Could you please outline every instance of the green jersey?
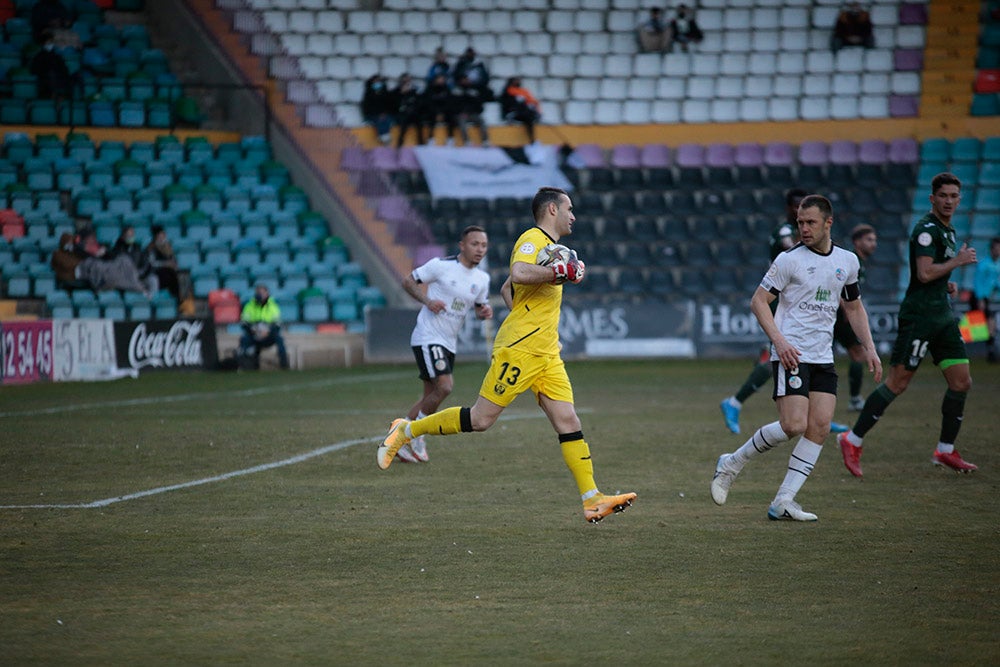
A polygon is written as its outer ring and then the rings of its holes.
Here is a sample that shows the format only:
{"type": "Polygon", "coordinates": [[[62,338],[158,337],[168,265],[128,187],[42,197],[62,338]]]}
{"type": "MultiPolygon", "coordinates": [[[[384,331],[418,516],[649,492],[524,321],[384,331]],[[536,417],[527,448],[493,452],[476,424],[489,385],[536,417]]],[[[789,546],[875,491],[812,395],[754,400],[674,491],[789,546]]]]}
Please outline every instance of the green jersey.
{"type": "Polygon", "coordinates": [[[787,222],[783,222],[772,231],[769,241],[770,245],[770,260],[773,262],[777,256],[786,250],[792,247],[797,240],[797,228],[791,223],[787,222]]]}
{"type": "Polygon", "coordinates": [[[908,287],[900,309],[900,314],[927,316],[938,315],[952,317],[951,304],[948,294],[948,284],[951,272],[929,282],[921,282],[917,276],[917,257],[931,257],[934,264],[943,263],[956,256],[956,233],[954,228],[943,223],[932,213],[928,213],[916,223],[909,239],[909,258],[910,278],[908,287]]]}

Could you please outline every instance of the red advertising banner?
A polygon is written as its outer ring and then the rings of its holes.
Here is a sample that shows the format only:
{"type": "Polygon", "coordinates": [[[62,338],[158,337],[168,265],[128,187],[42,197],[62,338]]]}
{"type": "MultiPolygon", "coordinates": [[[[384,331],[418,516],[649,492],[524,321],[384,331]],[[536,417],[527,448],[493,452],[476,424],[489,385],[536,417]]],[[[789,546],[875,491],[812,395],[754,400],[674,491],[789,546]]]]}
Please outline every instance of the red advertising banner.
{"type": "Polygon", "coordinates": [[[2,339],[2,384],[23,384],[51,380],[53,368],[53,337],[51,321],[14,321],[3,323],[0,329],[0,339],[2,339]]]}

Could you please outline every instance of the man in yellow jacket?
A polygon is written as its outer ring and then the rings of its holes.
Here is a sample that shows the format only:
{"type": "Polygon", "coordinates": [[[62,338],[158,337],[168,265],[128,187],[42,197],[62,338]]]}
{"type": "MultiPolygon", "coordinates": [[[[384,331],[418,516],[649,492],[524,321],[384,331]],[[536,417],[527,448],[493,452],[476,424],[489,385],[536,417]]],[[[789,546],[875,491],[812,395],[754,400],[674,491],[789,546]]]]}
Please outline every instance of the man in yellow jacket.
{"type": "Polygon", "coordinates": [[[258,284],[255,289],[255,296],[244,307],[241,314],[241,323],[244,331],[240,343],[240,356],[252,359],[254,368],[259,368],[259,357],[261,350],[274,345],[277,349],[281,369],[290,368],[284,341],[280,331],[281,325],[281,314],[279,306],[270,296],[268,288],[262,284],[258,284]]]}

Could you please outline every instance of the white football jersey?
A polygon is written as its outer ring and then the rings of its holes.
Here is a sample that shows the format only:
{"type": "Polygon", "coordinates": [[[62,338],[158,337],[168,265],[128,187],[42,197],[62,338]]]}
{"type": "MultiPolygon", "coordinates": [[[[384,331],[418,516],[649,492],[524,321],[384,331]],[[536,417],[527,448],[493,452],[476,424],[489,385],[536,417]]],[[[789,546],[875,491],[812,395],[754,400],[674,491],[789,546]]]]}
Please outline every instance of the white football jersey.
{"type": "Polygon", "coordinates": [[[429,285],[427,295],[429,299],[443,301],[446,305],[446,309],[436,315],[424,305],[419,311],[416,325],[411,336],[411,346],[439,344],[454,353],[456,348],[458,333],[462,329],[468,312],[477,304],[484,304],[488,302],[490,278],[488,274],[477,267],[467,268],[455,257],[433,258],[411,272],[415,281],[429,285]]]}
{"type": "MultiPolygon", "coordinates": [[[[845,288],[858,283],[859,261],[855,254],[834,244],[828,254],[821,254],[800,243],[777,256],[761,283],[761,287],[780,296],[774,320],[785,339],[800,352],[800,361],[804,363],[832,363],[834,359],[832,347],[834,326],[841,296],[846,295],[845,288]]],[[[772,344],[771,361],[778,360],[772,344]]]]}

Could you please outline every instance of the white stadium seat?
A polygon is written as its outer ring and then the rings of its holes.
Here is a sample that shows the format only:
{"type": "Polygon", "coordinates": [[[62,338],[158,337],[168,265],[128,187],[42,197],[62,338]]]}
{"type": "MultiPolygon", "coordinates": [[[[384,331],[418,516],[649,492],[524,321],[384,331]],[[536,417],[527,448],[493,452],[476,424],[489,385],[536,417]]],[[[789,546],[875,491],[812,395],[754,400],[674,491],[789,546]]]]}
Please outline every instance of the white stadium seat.
{"type": "Polygon", "coordinates": [[[599,95],[599,79],[583,78],[578,78],[571,81],[571,98],[575,100],[595,100],[599,95]]]}
{"type": "Polygon", "coordinates": [[[538,94],[540,99],[547,100],[561,100],[568,97],[569,85],[566,79],[552,77],[543,77],[539,86],[538,94]]]}
{"type": "Polygon", "coordinates": [[[526,11],[518,11],[513,13],[513,29],[523,33],[542,32],[542,14],[538,12],[526,11]]]}
{"type": "Polygon", "coordinates": [[[687,83],[686,97],[695,100],[709,100],[715,97],[715,78],[706,76],[693,76],[688,78],[687,83]]]}
{"type": "Polygon", "coordinates": [[[547,70],[550,77],[560,77],[571,78],[576,75],[575,57],[570,55],[556,54],[548,57],[547,62],[548,66],[547,70]]]}
{"type": "Polygon", "coordinates": [[[739,102],[739,119],[744,122],[762,122],[768,120],[768,101],[764,99],[745,98],[739,102]]]}
{"type": "MultiPolygon", "coordinates": [[[[391,80],[395,80],[403,74],[408,72],[408,59],[400,56],[389,56],[381,58],[381,73],[391,80]]],[[[395,86],[395,81],[391,81],[390,88],[395,86]]]]}
{"type": "Polygon", "coordinates": [[[282,47],[285,53],[292,56],[300,56],[306,54],[306,36],[301,34],[285,32],[279,35],[282,47]]]}
{"type": "Polygon", "coordinates": [[[828,102],[825,98],[816,98],[807,96],[802,98],[800,102],[799,115],[803,120],[822,120],[830,118],[830,106],[828,102]]]}
{"type": "Polygon", "coordinates": [[[456,16],[454,13],[445,11],[437,11],[430,14],[428,22],[428,29],[439,34],[450,34],[455,32],[457,28],[456,16]]]}
{"type": "Polygon", "coordinates": [[[525,52],[525,42],[524,37],[521,33],[515,32],[508,32],[498,35],[496,49],[499,54],[508,55],[518,55],[525,52]]]}
{"type": "Polygon", "coordinates": [[[780,13],[777,8],[769,7],[756,7],[753,11],[750,27],[755,30],[777,30],[780,26],[780,13]]]}
{"type": "Polygon", "coordinates": [[[805,73],[806,58],[804,53],[800,52],[782,52],[778,54],[776,72],[782,74],[801,74],[805,73]]]}
{"type": "Polygon", "coordinates": [[[748,30],[738,29],[727,31],[723,36],[723,52],[737,54],[743,56],[752,50],[753,38],[753,32],[748,30]]]}
{"type": "Polygon", "coordinates": [[[333,56],[325,59],[325,73],[326,77],[334,79],[349,79],[351,76],[351,58],[344,56],[333,56]]]}
{"type": "Polygon", "coordinates": [[[558,34],[561,33],[567,33],[574,30],[574,13],[565,11],[549,11],[545,20],[545,28],[550,32],[558,34]]]}
{"type": "Polygon", "coordinates": [[[803,95],[806,97],[829,97],[832,91],[832,79],[831,75],[825,74],[811,74],[803,77],[803,95]]]}
{"type": "Polygon", "coordinates": [[[743,77],[739,76],[723,76],[715,78],[715,84],[714,97],[725,99],[738,99],[744,97],[743,77]]]}
{"type": "Polygon", "coordinates": [[[283,11],[273,10],[262,12],[262,17],[265,25],[270,31],[278,34],[283,33],[288,31],[288,22],[287,13],[283,11]]]}
{"type": "Polygon", "coordinates": [[[633,54],[635,51],[635,36],[631,33],[627,32],[625,33],[612,33],[610,36],[610,45],[608,51],[609,53],[626,54],[633,54]]]}
{"type": "Polygon", "coordinates": [[[600,78],[603,74],[604,67],[603,60],[603,56],[598,54],[583,54],[576,57],[576,76],[583,77],[600,78]]]}
{"type": "Polygon", "coordinates": [[[598,32],[604,30],[603,13],[595,11],[579,11],[574,13],[574,26],[577,31],[585,33],[590,32],[598,32]]]}
{"type": "MultiPolygon", "coordinates": [[[[329,56],[335,54],[335,46],[333,36],[325,33],[312,33],[306,36],[306,53],[317,56],[329,56]]],[[[377,54],[386,53],[388,45],[387,40],[383,37],[382,44],[370,51],[370,53],[377,54]]]]}
{"type": "Polygon", "coordinates": [[[752,75],[774,75],[777,71],[777,55],[774,53],[755,53],[750,54],[748,61],[748,73],[752,75]]]}
{"type": "Polygon", "coordinates": [[[563,118],[566,123],[580,125],[588,125],[593,124],[593,104],[589,101],[571,100],[564,104],[563,109],[563,118]]]}
{"type": "Polygon", "coordinates": [[[746,8],[741,8],[731,7],[724,10],[723,21],[723,29],[727,31],[730,30],[741,30],[751,25],[752,13],[750,9],[746,8]]]}
{"type": "Polygon", "coordinates": [[[344,20],[342,14],[336,11],[322,11],[316,13],[316,23],[315,30],[322,32],[339,35],[345,28],[344,20]]]}
{"type": "Polygon", "coordinates": [[[921,87],[921,81],[919,72],[894,72],[891,76],[891,87],[892,93],[902,95],[915,95],[920,93],[921,87]]]}
{"type": "Polygon", "coordinates": [[[842,95],[857,96],[861,94],[861,75],[849,73],[843,73],[839,74],[834,74],[832,78],[832,91],[834,95],[842,95]]]}
{"type": "Polygon", "coordinates": [[[773,93],[774,89],[772,76],[762,75],[752,75],[746,77],[744,81],[744,93],[747,98],[769,98],[773,93]]]}
{"type": "Polygon", "coordinates": [[[681,118],[684,123],[707,123],[710,119],[710,102],[707,100],[700,100],[688,99],[681,102],[681,118]]]}
{"type": "Polygon", "coordinates": [[[325,78],[325,59],[320,57],[307,56],[299,59],[299,67],[304,77],[308,79],[315,80],[325,78]]]}
{"type": "Polygon", "coordinates": [[[362,48],[361,39],[360,35],[348,33],[343,33],[336,36],[335,43],[336,54],[349,56],[362,55],[366,53],[362,48]]]}
{"type": "Polygon", "coordinates": [[[375,74],[379,73],[380,68],[378,59],[374,57],[364,56],[358,56],[353,59],[352,64],[352,75],[356,78],[362,80],[366,79],[375,74]]]}
{"type": "Polygon", "coordinates": [[[513,30],[513,18],[511,12],[503,10],[492,10],[487,13],[486,18],[486,24],[490,32],[497,34],[508,32],[513,30]]]}
{"type": "MultiPolygon", "coordinates": [[[[895,40],[894,45],[899,48],[922,48],[925,44],[926,35],[924,26],[918,25],[900,25],[895,30],[895,40]]],[[[880,44],[877,40],[876,45],[880,44]]]]}
{"type": "Polygon", "coordinates": [[[842,97],[836,97],[831,100],[830,107],[830,114],[832,118],[839,120],[855,119],[859,117],[859,101],[857,96],[844,96],[842,97]]]}
{"type": "Polygon", "coordinates": [[[866,72],[861,77],[861,92],[866,96],[879,95],[884,96],[889,94],[891,90],[890,79],[890,75],[886,73],[876,72],[866,72]]]}
{"type": "Polygon", "coordinates": [[[727,53],[722,55],[720,62],[720,71],[723,75],[732,76],[742,76],[747,73],[749,64],[746,54],[727,53]]]}
{"type": "Polygon", "coordinates": [[[634,12],[630,11],[613,10],[608,12],[607,17],[607,29],[612,32],[623,31],[629,31],[633,30],[637,27],[638,21],[634,12]]]}
{"type": "Polygon", "coordinates": [[[783,51],[807,51],[809,48],[809,33],[805,30],[787,30],[780,33],[780,49],[783,51]]]}
{"type": "Polygon", "coordinates": [[[600,79],[599,87],[599,98],[607,100],[624,100],[626,97],[628,85],[626,78],[606,78],[600,79]]]}
{"type": "Polygon", "coordinates": [[[825,74],[831,73],[835,70],[834,61],[834,57],[832,51],[812,51],[807,54],[806,68],[809,73],[814,74],[820,73],[825,74]]]}
{"type": "Polygon", "coordinates": [[[289,13],[288,18],[288,24],[287,29],[292,32],[309,33],[316,29],[316,13],[312,11],[297,10],[289,13]]]}
{"type": "Polygon", "coordinates": [[[860,97],[859,111],[859,115],[864,118],[885,118],[889,116],[888,98],[884,96],[874,96],[864,95],[860,97]]]}
{"type": "Polygon", "coordinates": [[[416,38],[413,34],[403,33],[398,33],[389,36],[389,49],[388,53],[403,56],[408,56],[416,52],[416,38]]]}
{"type": "Polygon", "coordinates": [[[798,100],[794,98],[773,97],[768,102],[768,118],[772,121],[779,121],[796,120],[799,118],[798,111],[798,100]]]}
{"type": "Polygon", "coordinates": [[[665,56],[663,74],[670,76],[687,76],[691,74],[691,56],[687,53],[672,53],[665,56]]]}
{"type": "Polygon", "coordinates": [[[545,56],[549,55],[553,50],[553,40],[551,34],[544,32],[536,32],[523,35],[524,49],[526,53],[545,56]]]}
{"type": "Polygon", "coordinates": [[[712,76],[717,74],[719,70],[719,56],[715,54],[710,54],[698,53],[693,55],[691,62],[691,71],[693,75],[712,76]]]}
{"type": "MultiPolygon", "coordinates": [[[[612,37],[609,33],[601,31],[587,32],[582,34],[582,52],[587,53],[601,53],[611,55],[617,54],[617,51],[613,51],[611,47],[612,37]]],[[[632,50],[634,51],[634,45],[632,50]]]]}
{"type": "Polygon", "coordinates": [[[639,53],[634,56],[633,70],[636,77],[653,77],[661,75],[663,68],[663,58],[661,54],[655,53],[639,53]]]}
{"type": "Polygon", "coordinates": [[[681,77],[663,77],[657,80],[656,87],[656,98],[663,100],[679,100],[684,98],[686,91],[686,79],[681,77]]]}
{"type": "Polygon", "coordinates": [[[377,11],[374,16],[374,25],[376,31],[389,34],[401,31],[401,13],[394,11],[377,11]]]}
{"type": "Polygon", "coordinates": [[[607,77],[629,77],[633,72],[632,57],[623,55],[606,55],[604,58],[603,74],[607,77]]]}
{"type": "Polygon", "coordinates": [[[864,49],[852,48],[843,48],[838,51],[835,57],[835,66],[834,71],[845,73],[861,73],[864,69],[864,49]]]}
{"type": "Polygon", "coordinates": [[[778,51],[780,46],[781,32],[777,31],[754,31],[751,35],[751,53],[762,53],[774,51],[778,51]]]}
{"type": "Polygon", "coordinates": [[[347,14],[347,29],[352,32],[357,33],[366,33],[375,31],[375,27],[374,12],[366,11],[352,11],[347,14]]]}
{"type": "Polygon", "coordinates": [[[648,124],[650,121],[650,102],[646,100],[637,100],[631,99],[624,102],[622,106],[622,121],[629,124],[648,124]]]}
{"type": "Polygon", "coordinates": [[[645,100],[651,100],[656,98],[656,78],[635,76],[628,79],[628,87],[626,95],[626,99],[645,100]]]}
{"type": "Polygon", "coordinates": [[[521,55],[517,59],[518,74],[524,77],[540,77],[544,76],[545,70],[545,60],[542,56],[528,55],[521,55]]]}
{"type": "Polygon", "coordinates": [[[480,35],[489,31],[485,13],[476,11],[466,11],[459,14],[459,28],[463,31],[475,35],[477,39],[480,35]]]}
{"type": "Polygon", "coordinates": [[[401,18],[401,30],[406,32],[415,34],[424,32],[428,30],[428,13],[423,11],[405,11],[401,18]]]}
{"type": "Polygon", "coordinates": [[[571,32],[562,32],[555,35],[554,50],[557,53],[576,55],[582,52],[582,38],[579,34],[571,32]]]}
{"type": "Polygon", "coordinates": [[[675,123],[680,121],[680,103],[675,100],[670,100],[658,99],[653,101],[650,111],[650,117],[652,122],[657,123],[675,123]]]}
{"type": "Polygon", "coordinates": [[[780,24],[782,29],[807,29],[810,23],[809,12],[806,8],[798,7],[789,7],[787,6],[781,9],[780,16],[780,24]]]}
{"type": "Polygon", "coordinates": [[[836,23],[840,8],[836,6],[827,6],[819,5],[812,11],[811,24],[813,28],[823,30],[832,31],[836,23]]]}
{"type": "Polygon", "coordinates": [[[774,95],[778,97],[797,97],[803,94],[803,79],[802,75],[779,75],[774,77],[773,81],[774,87],[774,95]]]}
{"type": "Polygon", "coordinates": [[[740,119],[740,102],[736,99],[716,99],[711,102],[710,113],[710,121],[718,123],[723,123],[738,122],[740,119]]]}
{"type": "Polygon", "coordinates": [[[323,80],[316,83],[317,92],[321,100],[333,104],[344,101],[341,82],[337,80],[323,80]]]}
{"type": "Polygon", "coordinates": [[[892,50],[887,48],[877,48],[873,49],[868,49],[864,50],[864,70],[867,72],[892,72],[894,69],[894,63],[892,50]]]}

